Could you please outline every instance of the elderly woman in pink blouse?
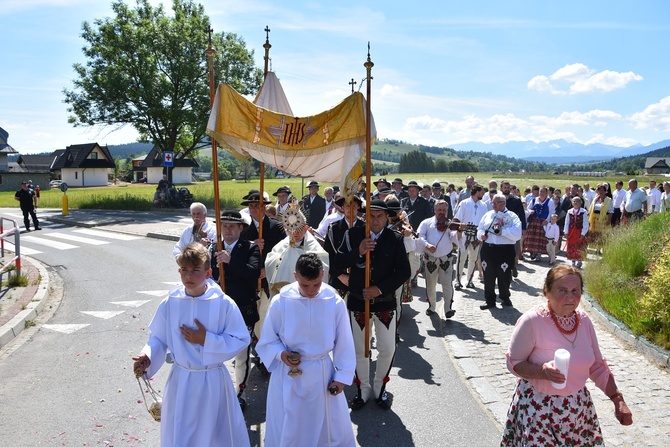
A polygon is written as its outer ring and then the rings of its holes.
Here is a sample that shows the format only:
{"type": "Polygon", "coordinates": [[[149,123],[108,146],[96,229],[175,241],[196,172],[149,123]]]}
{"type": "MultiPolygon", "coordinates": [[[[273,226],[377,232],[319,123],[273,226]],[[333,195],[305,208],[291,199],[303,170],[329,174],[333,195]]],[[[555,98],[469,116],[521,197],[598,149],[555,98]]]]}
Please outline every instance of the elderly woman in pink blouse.
{"type": "Polygon", "coordinates": [[[604,445],[600,426],[592,399],[585,383],[589,377],[614,403],[616,419],[623,425],[632,425],[632,414],[618,389],[612,374],[600,351],[594,328],[587,314],[578,307],[582,295],[583,279],[579,270],[568,265],[557,265],[548,272],[543,291],[548,301],[525,313],[517,322],[506,357],[509,370],[519,379],[509,410],[501,446],[531,446],[604,445]],[[567,349],[571,355],[567,379],[554,365],[553,359],[556,349],[567,349]],[[553,388],[552,383],[567,384],[561,389],[553,388]]]}

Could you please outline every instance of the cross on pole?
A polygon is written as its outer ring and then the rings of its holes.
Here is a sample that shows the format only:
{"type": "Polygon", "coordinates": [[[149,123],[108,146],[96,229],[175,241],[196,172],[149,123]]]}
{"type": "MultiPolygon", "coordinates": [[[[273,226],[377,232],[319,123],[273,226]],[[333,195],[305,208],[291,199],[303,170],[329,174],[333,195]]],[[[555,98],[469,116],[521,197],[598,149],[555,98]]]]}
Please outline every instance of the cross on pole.
{"type": "Polygon", "coordinates": [[[351,85],[351,92],[353,95],[354,91],[354,88],[357,83],[354,79],[353,77],[350,82],[347,84],[351,85]]]}
{"type": "Polygon", "coordinates": [[[269,32],[271,31],[269,27],[269,26],[266,25],[265,29],[264,30],[266,33],[266,43],[269,43],[269,32]]]}
{"type": "Polygon", "coordinates": [[[208,34],[208,47],[211,48],[212,46],[212,37],[213,29],[210,27],[212,26],[208,26],[206,30],[206,31],[208,34]]]}

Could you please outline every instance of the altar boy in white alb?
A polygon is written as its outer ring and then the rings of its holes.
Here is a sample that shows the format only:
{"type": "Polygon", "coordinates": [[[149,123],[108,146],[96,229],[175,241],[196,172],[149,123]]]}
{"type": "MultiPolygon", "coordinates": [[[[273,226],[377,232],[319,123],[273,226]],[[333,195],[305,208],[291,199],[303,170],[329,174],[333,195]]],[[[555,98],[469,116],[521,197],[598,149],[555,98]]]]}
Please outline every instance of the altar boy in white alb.
{"type": "Polygon", "coordinates": [[[211,280],[210,255],[208,250],[200,243],[191,243],[176,257],[183,285],[173,288],[160,304],[149,326],[150,334],[149,340],[139,356],[134,358],[134,372],[138,377],[146,373],[150,379],[164,364],[168,349],[172,353],[174,361],[165,386],[161,418],[161,447],[182,446],[249,446],[248,432],[228,369],[224,362],[231,359],[250,344],[250,336],[242,316],[235,302],[223,293],[219,286],[211,280]]]}
{"type": "Polygon", "coordinates": [[[324,266],[316,253],[306,253],[299,257],[295,266],[295,282],[284,286],[271,303],[256,350],[271,374],[267,398],[265,447],[282,446],[303,447],[326,446],[356,446],[347,403],[342,389],[353,382],[356,364],[355,348],[346,305],[333,288],[323,282],[324,266]]]}

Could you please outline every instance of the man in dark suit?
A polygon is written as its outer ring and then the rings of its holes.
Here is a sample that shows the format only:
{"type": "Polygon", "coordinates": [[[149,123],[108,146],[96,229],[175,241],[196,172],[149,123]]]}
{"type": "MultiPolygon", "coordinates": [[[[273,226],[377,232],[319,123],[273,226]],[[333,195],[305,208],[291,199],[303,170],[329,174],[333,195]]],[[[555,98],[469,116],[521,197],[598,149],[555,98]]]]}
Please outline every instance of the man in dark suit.
{"type": "Polygon", "coordinates": [[[517,268],[519,260],[519,255],[522,248],[522,241],[525,234],[527,222],[526,223],[525,211],[521,199],[514,197],[511,193],[511,185],[509,181],[505,180],[501,182],[501,192],[506,198],[506,208],[510,211],[516,214],[521,222],[522,228],[522,237],[515,244],[515,264],[512,270],[512,274],[514,278],[518,277],[518,273],[517,268]]]}
{"type": "MultiPolygon", "coordinates": [[[[276,244],[282,240],[286,235],[284,231],[276,220],[272,219],[265,215],[265,206],[271,203],[258,193],[252,193],[247,196],[246,200],[240,204],[244,206],[248,206],[250,215],[252,220],[251,224],[242,231],[240,238],[246,240],[254,242],[259,247],[261,254],[261,287],[260,300],[258,301],[259,309],[259,319],[254,328],[254,342],[260,338],[262,327],[270,301],[269,286],[267,281],[264,267],[267,256],[272,250],[276,244]],[[262,228],[262,237],[259,237],[258,225],[261,219],[263,223],[262,228]]],[[[265,374],[267,371],[263,365],[259,363],[259,369],[265,374]]]]}
{"type": "Polygon", "coordinates": [[[354,227],[347,231],[343,245],[343,257],[351,271],[349,279],[350,290],[347,301],[356,351],[356,375],[355,382],[358,388],[358,393],[351,403],[351,409],[356,410],[362,408],[370,397],[374,396],[376,402],[382,409],[390,409],[392,402],[391,396],[385,391],[396,350],[396,291],[410,276],[410,267],[406,253],[402,235],[387,228],[388,217],[397,214],[383,201],[375,199],[370,202],[370,237],[366,237],[365,227],[354,227]],[[370,318],[367,324],[373,324],[378,353],[374,383],[370,384],[370,361],[365,356],[365,300],[370,302],[370,318]],[[370,287],[365,287],[366,255],[370,251],[370,287]]]}
{"type": "Polygon", "coordinates": [[[409,217],[410,224],[412,225],[412,228],[416,231],[421,222],[433,215],[430,210],[430,206],[426,199],[420,196],[422,188],[416,181],[410,181],[407,186],[408,197],[401,201],[401,206],[408,215],[412,213],[409,217]]]}
{"type": "Polygon", "coordinates": [[[396,196],[399,202],[403,199],[409,197],[407,191],[403,190],[405,186],[401,178],[395,178],[391,184],[391,188],[396,196]]]}
{"type": "MultiPolygon", "coordinates": [[[[429,218],[434,215],[427,200],[420,196],[420,192],[423,188],[415,181],[410,181],[407,186],[408,197],[401,201],[401,206],[405,212],[409,215],[409,221],[414,231],[418,231],[418,227],[424,220],[429,218]]],[[[409,257],[412,273],[413,281],[412,285],[416,287],[416,276],[420,268],[421,258],[415,253],[410,253],[409,257]]]]}
{"type": "Polygon", "coordinates": [[[342,210],[337,212],[343,217],[329,225],[327,230],[323,247],[329,255],[329,275],[328,284],[335,288],[343,298],[348,290],[349,277],[348,268],[339,258],[340,250],[346,231],[351,228],[350,215],[353,216],[353,227],[366,225],[357,216],[359,210],[362,204],[361,199],[352,195],[353,204],[343,197],[339,197],[334,203],[342,210]]]}
{"type": "Polygon", "coordinates": [[[326,212],[326,202],[324,198],[318,194],[319,187],[319,183],[315,181],[311,181],[307,186],[309,190],[309,194],[303,197],[302,202],[302,209],[307,218],[307,225],[312,228],[317,229],[326,212]]]}
{"type": "MultiPolygon", "coordinates": [[[[259,316],[257,304],[257,285],[261,270],[261,255],[258,245],[248,240],[241,239],[241,233],[247,225],[238,211],[223,211],[221,218],[221,236],[223,240],[223,249],[212,256],[212,276],[216,282],[220,279],[219,264],[223,265],[224,277],[222,288],[226,294],[234,300],[241,312],[250,334],[252,336],[254,326],[259,320],[259,316]]],[[[235,380],[238,390],[237,398],[243,411],[246,409],[245,390],[250,368],[251,344],[246,349],[237,354],[235,358],[235,380]]]]}

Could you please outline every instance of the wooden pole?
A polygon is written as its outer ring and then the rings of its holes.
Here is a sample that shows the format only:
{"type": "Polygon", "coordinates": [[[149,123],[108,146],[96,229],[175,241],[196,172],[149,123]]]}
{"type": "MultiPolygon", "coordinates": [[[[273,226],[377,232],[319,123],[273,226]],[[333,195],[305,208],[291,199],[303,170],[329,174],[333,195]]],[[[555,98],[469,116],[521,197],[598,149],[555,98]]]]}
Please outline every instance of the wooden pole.
{"type": "MultiPolygon", "coordinates": [[[[366,209],[365,215],[366,221],[366,238],[370,238],[370,213],[371,157],[371,71],[374,64],[371,60],[370,55],[370,44],[368,41],[368,50],[367,59],[364,65],[367,72],[366,122],[366,150],[365,154],[366,166],[366,187],[365,191],[366,209]]],[[[364,334],[365,340],[364,351],[366,359],[370,354],[370,304],[369,300],[365,300],[364,316],[365,320],[365,329],[364,334]]],[[[370,287],[371,257],[370,251],[366,252],[365,275],[365,288],[370,287]]]]}
{"type": "MultiPolygon", "coordinates": [[[[262,240],[263,234],[263,224],[265,213],[264,195],[265,163],[260,162],[259,169],[259,188],[260,192],[259,203],[259,207],[262,211],[259,222],[258,229],[258,238],[262,240]]],[[[266,33],[266,41],[263,46],[265,50],[264,63],[264,81],[267,76],[269,69],[269,52],[271,45],[269,42],[269,34],[270,30],[267,25],[264,30],[266,33]]],[[[259,278],[257,287],[259,291],[262,289],[262,279],[259,278]]]]}
{"type": "MultiPolygon", "coordinates": [[[[218,164],[217,145],[216,140],[212,137],[212,151],[214,198],[215,216],[217,236],[217,252],[222,251],[223,245],[221,235],[221,215],[219,193],[218,164]]],[[[206,52],[208,63],[210,94],[210,108],[212,108],[214,103],[216,88],[214,78],[213,57],[215,53],[212,43],[211,34],[213,30],[209,26],[208,30],[209,36],[209,43],[206,52]]],[[[219,280],[221,289],[225,292],[225,275],[223,263],[218,263],[219,273],[219,280]]]]}
{"type": "MultiPolygon", "coordinates": [[[[263,222],[265,213],[264,196],[264,187],[265,167],[265,163],[261,162],[259,168],[259,173],[260,179],[259,183],[260,197],[259,207],[263,210],[263,212],[259,221],[258,233],[258,237],[262,239],[263,229],[263,222]]],[[[266,78],[269,70],[269,52],[271,45],[269,42],[269,32],[271,31],[267,25],[264,30],[266,33],[266,41],[263,46],[265,50],[264,63],[264,79],[266,78]]],[[[259,280],[259,290],[260,288],[261,280],[259,280]]]]}

